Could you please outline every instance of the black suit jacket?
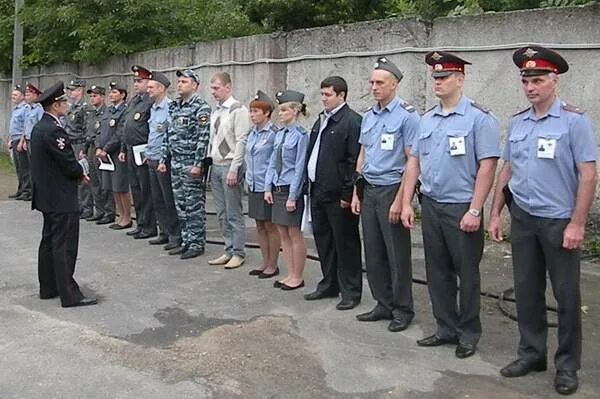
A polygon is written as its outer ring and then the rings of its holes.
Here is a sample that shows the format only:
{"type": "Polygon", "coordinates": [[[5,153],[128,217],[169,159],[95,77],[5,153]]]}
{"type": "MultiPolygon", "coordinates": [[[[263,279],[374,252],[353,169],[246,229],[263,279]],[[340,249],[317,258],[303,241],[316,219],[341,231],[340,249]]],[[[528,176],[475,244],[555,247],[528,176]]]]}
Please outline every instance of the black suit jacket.
{"type": "Polygon", "coordinates": [[[30,169],[33,191],[32,209],[36,209],[44,213],[55,212],[63,213],[79,211],[78,196],[77,188],[79,179],[83,176],[83,168],[77,161],[68,136],[66,132],[50,114],[44,113],[43,117],[33,128],[31,138],[31,154],[30,169]]]}
{"type": "MultiPolygon", "coordinates": [[[[316,178],[314,183],[310,182],[311,195],[315,200],[324,201],[337,201],[342,200],[350,202],[352,198],[353,188],[353,177],[360,148],[359,139],[362,117],[346,104],[329,119],[322,133],[316,167],[316,178]]],[[[320,128],[320,118],[318,118],[311,130],[306,161],[307,165],[316,142],[320,128]]]]}

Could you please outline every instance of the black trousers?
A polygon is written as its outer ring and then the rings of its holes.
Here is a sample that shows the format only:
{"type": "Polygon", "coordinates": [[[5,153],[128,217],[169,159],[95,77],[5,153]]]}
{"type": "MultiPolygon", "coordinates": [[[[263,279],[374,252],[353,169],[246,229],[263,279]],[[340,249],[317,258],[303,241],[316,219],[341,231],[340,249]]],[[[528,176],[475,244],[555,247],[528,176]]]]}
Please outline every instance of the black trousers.
{"type": "Polygon", "coordinates": [[[480,318],[480,278],[479,265],[483,252],[483,218],[478,231],[470,233],[462,232],[459,227],[460,221],[469,208],[469,203],[450,204],[437,202],[422,195],[422,228],[428,288],[437,325],[436,335],[442,338],[458,338],[462,344],[478,344],[482,330],[480,318]],[[460,291],[458,291],[458,278],[460,282],[460,291]]]}
{"type": "Polygon", "coordinates": [[[567,250],[562,247],[563,233],[570,219],[552,219],[533,216],[521,209],[513,202],[511,206],[511,241],[513,260],[515,291],[520,339],[518,354],[520,358],[533,361],[547,358],[547,335],[546,286],[548,273],[555,298],[558,304],[558,346],[554,359],[556,370],[578,370],[581,366],[582,334],[580,283],[580,259],[578,250],[567,250]]]}
{"type": "Polygon", "coordinates": [[[18,183],[17,194],[26,196],[31,197],[32,193],[32,188],[30,178],[29,160],[29,156],[27,151],[17,151],[17,147],[20,140],[18,139],[12,141],[11,145],[12,149],[13,161],[14,162],[17,175],[18,183]]]}
{"type": "Polygon", "coordinates": [[[390,311],[396,316],[413,318],[414,314],[412,290],[412,275],[410,231],[401,224],[390,224],[389,219],[389,210],[400,184],[395,185],[374,187],[369,185],[365,186],[361,208],[361,218],[363,229],[367,277],[372,294],[378,305],[390,311]]]}
{"type": "Polygon", "coordinates": [[[93,145],[88,151],[88,157],[90,169],[90,187],[96,214],[105,216],[113,219],[115,215],[115,208],[114,199],[110,190],[103,189],[102,180],[102,172],[99,168],[99,162],[95,155],[95,149],[93,145]]]}
{"type": "Polygon", "coordinates": [[[127,159],[129,171],[129,180],[136,216],[137,227],[145,233],[156,233],[157,229],[156,222],[156,216],[153,207],[148,167],[145,163],[140,166],[136,165],[134,160],[133,151],[128,148],[127,155],[127,159]]]}
{"type": "Polygon", "coordinates": [[[38,255],[38,275],[40,286],[40,298],[48,298],[59,295],[63,306],[71,305],[80,301],[84,298],[77,283],[73,278],[78,250],[79,230],[79,211],[70,213],[43,213],[44,220],[41,240],[38,255]]]}
{"type": "Polygon", "coordinates": [[[315,243],[320,260],[323,277],[317,286],[317,291],[334,294],[341,292],[342,297],[347,299],[354,298],[360,299],[362,294],[362,279],[361,244],[358,225],[359,217],[353,214],[349,208],[340,208],[340,201],[329,201],[325,202],[317,200],[313,197],[311,201],[312,226],[315,243]]]}
{"type": "Polygon", "coordinates": [[[149,177],[153,206],[157,217],[160,230],[160,234],[168,236],[170,243],[181,243],[181,226],[178,218],[174,200],[172,185],[171,180],[170,164],[167,163],[168,170],[165,174],[155,171],[158,165],[158,161],[154,161],[148,160],[149,177]]]}

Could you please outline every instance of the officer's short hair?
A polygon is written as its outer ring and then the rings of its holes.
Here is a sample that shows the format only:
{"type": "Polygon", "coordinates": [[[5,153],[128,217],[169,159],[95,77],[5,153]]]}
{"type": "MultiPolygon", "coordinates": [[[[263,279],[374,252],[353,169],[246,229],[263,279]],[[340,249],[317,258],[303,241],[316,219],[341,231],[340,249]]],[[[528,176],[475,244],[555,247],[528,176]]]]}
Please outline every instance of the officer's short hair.
{"type": "Polygon", "coordinates": [[[249,105],[250,110],[251,109],[253,108],[262,110],[264,114],[269,115],[267,116],[271,117],[273,109],[273,105],[264,101],[259,100],[255,99],[255,100],[251,101],[249,105]]]}
{"type": "Polygon", "coordinates": [[[321,83],[320,87],[321,89],[331,87],[338,96],[341,92],[345,93],[343,97],[345,101],[347,96],[348,91],[348,87],[347,83],[343,77],[337,76],[331,76],[324,79],[321,83]]]}
{"type": "Polygon", "coordinates": [[[213,75],[210,81],[212,83],[218,80],[222,83],[226,85],[231,85],[231,83],[232,83],[230,74],[226,72],[218,72],[213,75]]]}

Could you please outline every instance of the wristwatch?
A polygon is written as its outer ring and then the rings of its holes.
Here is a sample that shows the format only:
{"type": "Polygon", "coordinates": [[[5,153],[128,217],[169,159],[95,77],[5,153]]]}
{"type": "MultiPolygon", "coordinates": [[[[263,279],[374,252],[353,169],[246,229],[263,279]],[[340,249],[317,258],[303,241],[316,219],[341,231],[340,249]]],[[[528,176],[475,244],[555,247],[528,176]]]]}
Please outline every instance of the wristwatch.
{"type": "Polygon", "coordinates": [[[475,217],[479,217],[481,212],[480,211],[480,210],[473,208],[472,208],[468,210],[468,212],[469,214],[475,217]]]}

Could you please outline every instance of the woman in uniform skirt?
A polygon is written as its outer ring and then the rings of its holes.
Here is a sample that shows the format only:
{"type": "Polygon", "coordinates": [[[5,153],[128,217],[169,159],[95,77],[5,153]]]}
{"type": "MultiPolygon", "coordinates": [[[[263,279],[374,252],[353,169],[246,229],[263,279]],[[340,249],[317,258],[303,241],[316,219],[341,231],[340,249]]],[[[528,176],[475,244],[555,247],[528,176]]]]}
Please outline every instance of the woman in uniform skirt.
{"type": "Polygon", "coordinates": [[[306,130],[297,122],[300,114],[306,115],[306,108],[303,103],[304,95],[296,91],[289,90],[277,92],[276,99],[279,105],[278,115],[282,127],[277,133],[265,183],[265,192],[264,196],[266,203],[273,204],[272,213],[272,221],[277,227],[281,239],[284,261],[288,268],[288,274],[284,279],[275,282],[274,286],[283,290],[294,290],[304,286],[303,273],[306,257],[306,247],[303,234],[300,229],[304,207],[303,190],[305,162],[309,136],[306,130]]]}
{"type": "Polygon", "coordinates": [[[277,129],[270,119],[274,106],[272,100],[263,92],[258,90],[254,100],[249,105],[250,116],[253,126],[248,134],[245,155],[246,172],[245,176],[248,189],[248,216],[255,220],[259,245],[261,250],[262,258],[262,266],[249,272],[250,275],[255,275],[260,279],[272,278],[280,273],[277,264],[281,241],[276,226],[271,222],[272,210],[272,205],[267,203],[264,198],[266,173],[272,153],[277,129]]]}

